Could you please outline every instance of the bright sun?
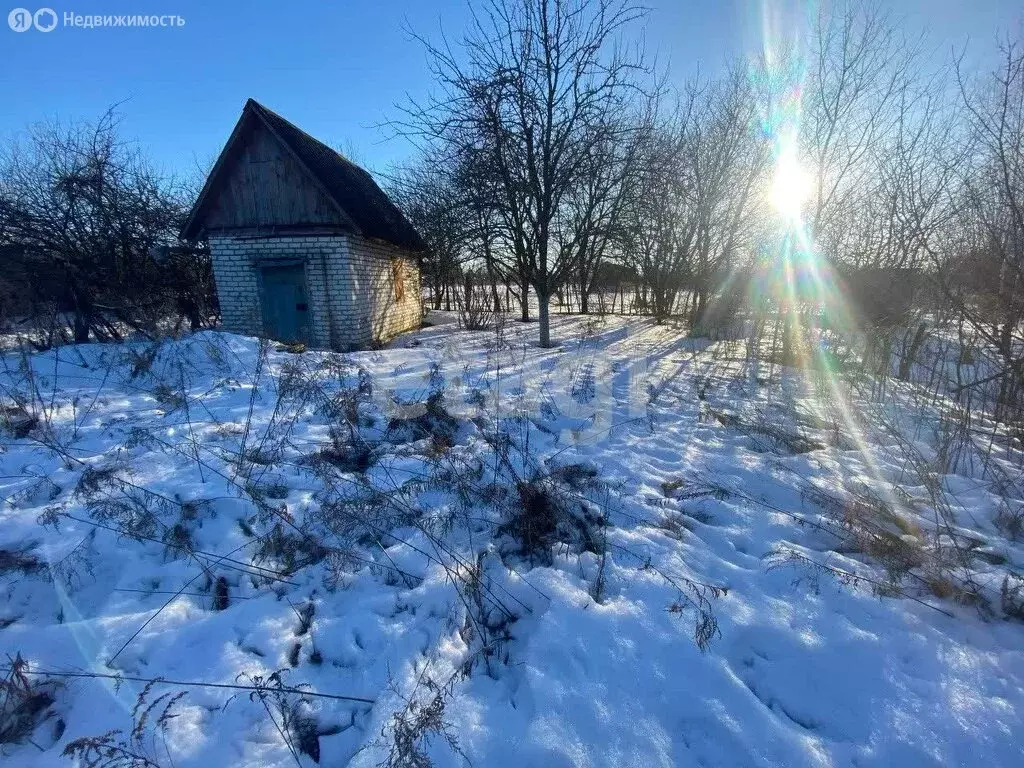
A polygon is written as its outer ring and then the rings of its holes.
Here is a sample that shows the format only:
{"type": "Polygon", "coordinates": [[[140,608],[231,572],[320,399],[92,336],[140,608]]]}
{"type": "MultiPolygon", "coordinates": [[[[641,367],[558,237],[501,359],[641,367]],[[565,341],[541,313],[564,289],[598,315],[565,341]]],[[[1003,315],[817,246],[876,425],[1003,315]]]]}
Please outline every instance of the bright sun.
{"type": "Polygon", "coordinates": [[[812,181],[809,173],[801,165],[793,148],[786,148],[777,158],[769,194],[769,200],[778,213],[788,222],[795,222],[800,219],[804,203],[809,199],[812,191],[812,181]]]}

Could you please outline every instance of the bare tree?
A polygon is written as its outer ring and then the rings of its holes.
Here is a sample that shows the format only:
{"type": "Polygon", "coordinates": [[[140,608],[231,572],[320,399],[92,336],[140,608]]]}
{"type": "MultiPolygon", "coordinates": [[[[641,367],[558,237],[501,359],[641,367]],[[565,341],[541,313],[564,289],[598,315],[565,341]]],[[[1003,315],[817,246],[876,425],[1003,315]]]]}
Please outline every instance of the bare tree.
{"type": "Polygon", "coordinates": [[[580,313],[589,314],[589,297],[600,267],[611,251],[622,249],[627,239],[625,213],[630,200],[635,200],[639,189],[644,148],[653,127],[654,98],[641,116],[629,115],[603,126],[603,134],[594,142],[589,155],[589,168],[584,169],[581,180],[567,195],[563,213],[558,228],[558,250],[574,261],[575,267],[569,281],[578,292],[580,313]]]}
{"type": "Polygon", "coordinates": [[[717,81],[690,83],[683,102],[647,143],[640,190],[631,207],[632,243],[650,299],[649,309],[659,321],[674,313],[681,290],[692,294],[689,320],[697,327],[706,317],[712,296],[748,266],[753,252],[751,236],[757,221],[758,184],[763,181],[768,156],[766,143],[758,135],[755,93],[738,67],[717,81]]]}
{"type": "Polygon", "coordinates": [[[800,123],[800,151],[814,174],[813,194],[807,212],[807,223],[824,255],[838,258],[847,216],[865,199],[874,172],[870,155],[898,131],[901,104],[915,76],[917,48],[898,32],[898,27],[876,2],[844,5],[838,13],[820,12],[814,35],[800,123]]]}
{"type": "MultiPolygon", "coordinates": [[[[780,68],[791,75],[781,85],[800,95],[799,99],[780,91],[773,96],[776,104],[799,103],[799,109],[780,108],[771,122],[779,158],[792,151],[810,176],[808,195],[799,220],[804,237],[792,232],[780,240],[780,254],[770,266],[782,320],[782,360],[792,362],[805,341],[807,310],[831,303],[837,298],[821,294],[830,277],[846,276],[849,286],[856,286],[860,276],[852,274],[870,264],[879,264],[900,246],[892,236],[891,190],[880,190],[881,164],[894,152],[903,119],[910,113],[917,72],[917,46],[899,33],[899,27],[876,1],[869,0],[821,10],[804,53],[795,50],[780,68]],[[825,277],[824,282],[794,280],[794,273],[811,272],[825,277]]],[[[855,293],[874,298],[876,284],[887,280],[876,271],[865,279],[866,289],[855,293]]]]}
{"type": "Polygon", "coordinates": [[[684,257],[693,234],[691,195],[694,184],[685,161],[685,137],[693,108],[692,102],[678,106],[671,116],[661,121],[644,142],[642,164],[636,192],[627,202],[627,216],[629,232],[628,260],[633,261],[642,283],[638,309],[651,312],[659,323],[671,315],[687,277],[688,265],[684,257]]]}
{"type": "Polygon", "coordinates": [[[998,405],[1002,408],[1012,407],[1024,387],[1024,336],[1021,325],[1024,315],[1024,49],[1017,41],[1007,40],[1000,45],[1001,61],[998,70],[979,82],[970,85],[961,73],[958,78],[969,130],[968,163],[963,164],[962,215],[957,224],[961,231],[973,236],[972,247],[962,249],[960,269],[940,271],[944,289],[972,328],[997,352],[997,370],[984,378],[999,381],[998,405]],[[969,300],[955,289],[966,285],[971,288],[969,300]]]}
{"type": "Polygon", "coordinates": [[[469,196],[449,167],[429,155],[393,174],[388,185],[390,193],[423,238],[427,248],[421,266],[423,277],[430,291],[433,308],[440,310],[447,296],[450,309],[451,291],[459,282],[461,265],[466,256],[466,248],[472,235],[473,224],[469,196]]]}
{"type": "Polygon", "coordinates": [[[559,227],[566,223],[565,209],[583,184],[592,182],[594,152],[623,125],[622,116],[633,112],[638,92],[638,75],[643,71],[641,57],[628,58],[617,43],[620,31],[643,15],[641,8],[619,0],[488,0],[481,10],[474,10],[470,32],[461,41],[458,52],[427,44],[440,93],[424,104],[409,106],[404,130],[442,145],[452,157],[472,154],[474,166],[494,181],[485,190],[502,222],[504,259],[535,292],[539,305],[539,339],[541,346],[550,346],[549,302],[552,295],[573,274],[579,252],[579,230],[592,235],[594,226],[577,227],[577,235],[567,235],[559,227]]]}
{"type": "Polygon", "coordinates": [[[696,100],[699,108],[693,119],[685,143],[686,160],[694,182],[693,199],[693,236],[687,240],[687,251],[684,257],[689,264],[690,284],[694,299],[690,319],[693,326],[700,326],[705,319],[711,296],[749,264],[753,254],[752,242],[753,226],[757,220],[758,184],[763,181],[768,158],[767,145],[757,133],[757,105],[754,91],[739,68],[734,68],[720,80],[709,84],[696,100]]]}

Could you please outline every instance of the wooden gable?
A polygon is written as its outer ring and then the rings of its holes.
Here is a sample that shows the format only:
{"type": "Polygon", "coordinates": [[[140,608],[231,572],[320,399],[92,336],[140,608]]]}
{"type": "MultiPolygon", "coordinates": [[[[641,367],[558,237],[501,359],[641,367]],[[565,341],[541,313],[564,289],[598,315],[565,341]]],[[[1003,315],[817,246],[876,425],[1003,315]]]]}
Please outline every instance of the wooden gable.
{"type": "Polygon", "coordinates": [[[277,136],[272,133],[263,122],[251,115],[244,116],[213,171],[194,225],[207,232],[231,229],[320,226],[350,228],[350,224],[332,200],[277,136]]]}
{"type": "Polygon", "coordinates": [[[275,231],[327,228],[382,241],[409,251],[423,251],[426,245],[404,215],[366,171],[256,101],[248,99],[238,122],[210,173],[180,233],[183,239],[193,241],[211,233],[254,229],[275,231]]]}

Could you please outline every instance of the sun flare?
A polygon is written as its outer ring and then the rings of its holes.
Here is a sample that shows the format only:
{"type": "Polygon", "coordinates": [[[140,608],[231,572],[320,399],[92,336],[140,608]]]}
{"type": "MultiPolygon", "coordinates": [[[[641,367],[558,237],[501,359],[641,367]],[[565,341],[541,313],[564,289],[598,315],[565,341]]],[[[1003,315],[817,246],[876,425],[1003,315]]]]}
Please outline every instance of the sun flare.
{"type": "Polygon", "coordinates": [[[812,186],[811,176],[800,163],[794,148],[787,148],[781,152],[777,158],[769,192],[769,200],[777,212],[788,222],[799,221],[804,205],[811,196],[812,186]]]}

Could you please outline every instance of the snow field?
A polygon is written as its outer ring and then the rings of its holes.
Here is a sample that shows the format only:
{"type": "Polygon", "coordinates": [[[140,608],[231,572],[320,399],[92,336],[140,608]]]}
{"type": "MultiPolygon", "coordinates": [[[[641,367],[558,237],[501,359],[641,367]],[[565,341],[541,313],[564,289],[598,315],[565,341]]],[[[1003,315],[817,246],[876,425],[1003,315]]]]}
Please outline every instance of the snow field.
{"type": "MultiPolygon", "coordinates": [[[[0,653],[27,658],[33,669],[262,686],[268,704],[244,690],[156,685],[154,692],[186,690],[164,735],[148,730],[145,745],[159,763],[181,766],[313,764],[375,766],[388,759],[405,722],[436,700],[444,703],[437,728],[415,743],[438,766],[715,766],[1018,765],[1024,762],[1022,624],[922,589],[890,597],[785,559],[786,552],[883,583],[881,564],[813,524],[827,514],[814,492],[844,497],[861,486],[883,497],[898,483],[908,494],[904,537],[929,528],[928,489],[916,487],[885,433],[867,423],[872,404],[849,392],[847,424],[826,424],[822,387],[798,370],[770,379],[744,367],[733,350],[636,318],[555,317],[556,351],[533,347],[534,327],[509,322],[502,333],[459,331],[444,313],[432,313],[435,326],[401,338],[389,349],[354,354],[262,352],[254,339],[208,332],[161,344],[74,346],[3,362],[4,392],[21,392],[42,416],[27,435],[3,434],[0,449],[0,551],[30,557],[36,568],[0,567],[0,653]],[[508,504],[459,501],[456,483],[437,483],[444,470],[466,479],[472,466],[481,473],[466,486],[492,489],[502,479],[574,470],[562,492],[599,519],[592,548],[558,532],[545,558],[522,552],[504,527],[508,504]],[[268,677],[278,669],[286,687],[374,702],[275,693],[268,677]],[[714,620],[705,651],[698,645],[702,595],[714,620]],[[502,470],[495,433],[514,445],[502,470]]],[[[57,765],[68,742],[118,729],[128,735],[142,682],[64,677],[27,743],[2,745],[10,765],[57,765]]],[[[995,603],[1006,570],[1024,570],[1024,552],[993,525],[1000,500],[978,476],[946,474],[957,524],[977,542],[970,572],[995,603]]],[[[927,428],[907,432],[924,453],[932,449],[927,428]]],[[[908,405],[901,424],[928,418],[908,405]]]]}

